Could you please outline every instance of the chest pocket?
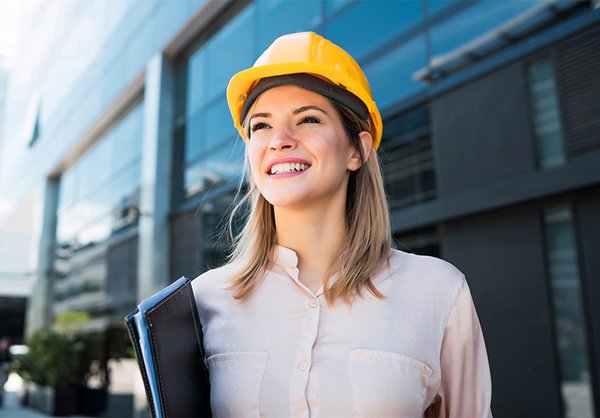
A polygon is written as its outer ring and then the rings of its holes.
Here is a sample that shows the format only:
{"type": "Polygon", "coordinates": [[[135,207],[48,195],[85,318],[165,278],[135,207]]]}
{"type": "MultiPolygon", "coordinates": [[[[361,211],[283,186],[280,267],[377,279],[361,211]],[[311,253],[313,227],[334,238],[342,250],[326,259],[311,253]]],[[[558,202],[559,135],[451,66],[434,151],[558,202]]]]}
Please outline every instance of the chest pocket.
{"type": "Polygon", "coordinates": [[[423,363],[405,355],[384,351],[360,349],[350,350],[348,368],[352,388],[353,404],[353,417],[412,417],[423,416],[425,392],[432,372],[431,368],[423,363]]]}
{"type": "Polygon", "coordinates": [[[260,417],[259,398],[260,387],[265,368],[268,355],[266,352],[233,352],[213,355],[206,360],[209,370],[211,389],[211,405],[213,416],[224,417],[260,417]]]}

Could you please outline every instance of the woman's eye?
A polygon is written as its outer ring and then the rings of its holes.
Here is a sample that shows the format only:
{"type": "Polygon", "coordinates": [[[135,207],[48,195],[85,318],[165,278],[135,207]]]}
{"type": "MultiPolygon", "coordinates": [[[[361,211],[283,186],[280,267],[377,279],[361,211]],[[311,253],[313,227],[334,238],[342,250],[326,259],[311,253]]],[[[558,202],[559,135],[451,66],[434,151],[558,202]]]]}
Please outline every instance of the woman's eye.
{"type": "Polygon", "coordinates": [[[253,124],[252,123],[250,131],[253,132],[254,132],[257,130],[263,129],[268,127],[268,125],[263,122],[257,122],[253,124]]]}
{"type": "Polygon", "coordinates": [[[298,124],[305,123],[317,123],[317,124],[321,122],[319,118],[312,116],[306,116],[299,121],[298,124]]]}

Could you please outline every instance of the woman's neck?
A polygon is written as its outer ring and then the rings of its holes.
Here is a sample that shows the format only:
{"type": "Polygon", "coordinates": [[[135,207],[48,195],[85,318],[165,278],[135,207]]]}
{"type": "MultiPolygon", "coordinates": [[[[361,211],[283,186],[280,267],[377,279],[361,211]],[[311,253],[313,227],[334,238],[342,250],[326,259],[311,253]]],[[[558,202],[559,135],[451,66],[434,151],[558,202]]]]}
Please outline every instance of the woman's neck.
{"type": "Polygon", "coordinates": [[[298,257],[299,280],[315,293],[321,287],[327,271],[338,258],[343,245],[343,241],[346,235],[345,216],[345,209],[343,205],[332,204],[324,208],[317,208],[313,207],[297,210],[282,208],[275,208],[275,220],[277,232],[277,243],[295,251],[298,257]]]}

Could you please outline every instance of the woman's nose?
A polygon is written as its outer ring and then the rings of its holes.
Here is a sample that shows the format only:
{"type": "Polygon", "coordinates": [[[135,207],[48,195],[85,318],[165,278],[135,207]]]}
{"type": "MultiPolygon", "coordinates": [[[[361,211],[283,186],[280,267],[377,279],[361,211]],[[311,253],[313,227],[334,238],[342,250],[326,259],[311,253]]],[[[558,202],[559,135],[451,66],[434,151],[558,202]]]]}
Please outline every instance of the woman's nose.
{"type": "Polygon", "coordinates": [[[295,137],[288,127],[281,127],[273,133],[270,144],[270,149],[275,150],[294,149],[297,145],[297,141],[295,137]]]}

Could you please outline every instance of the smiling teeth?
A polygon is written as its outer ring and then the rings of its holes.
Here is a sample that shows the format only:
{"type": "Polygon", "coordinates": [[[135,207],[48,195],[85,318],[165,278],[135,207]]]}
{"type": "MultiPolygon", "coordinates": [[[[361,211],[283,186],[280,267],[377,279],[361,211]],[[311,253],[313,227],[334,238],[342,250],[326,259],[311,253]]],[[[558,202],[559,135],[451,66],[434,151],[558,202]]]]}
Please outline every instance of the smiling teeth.
{"type": "Polygon", "coordinates": [[[271,167],[270,174],[276,174],[290,172],[297,172],[304,171],[309,168],[309,164],[299,163],[284,163],[282,164],[276,164],[271,167]]]}

